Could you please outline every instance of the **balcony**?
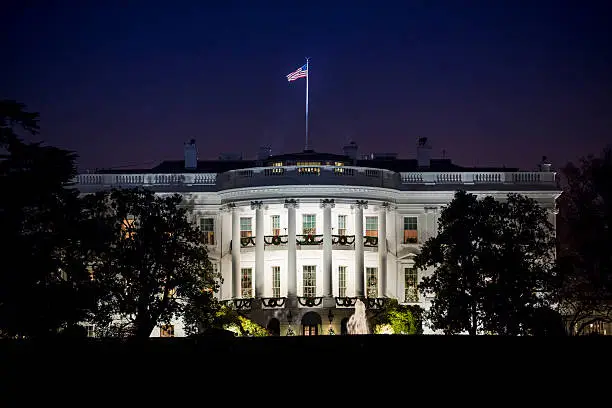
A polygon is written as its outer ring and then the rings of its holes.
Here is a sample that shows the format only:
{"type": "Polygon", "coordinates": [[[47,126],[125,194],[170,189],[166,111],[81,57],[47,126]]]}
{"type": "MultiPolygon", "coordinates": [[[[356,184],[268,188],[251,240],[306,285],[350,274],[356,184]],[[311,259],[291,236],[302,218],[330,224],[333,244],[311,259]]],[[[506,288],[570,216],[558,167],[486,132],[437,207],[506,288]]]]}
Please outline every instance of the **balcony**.
{"type": "Polygon", "coordinates": [[[111,188],[132,188],[141,187],[159,191],[215,191],[217,177],[217,173],[184,173],[162,174],[127,174],[81,174],[77,175],[74,181],[76,187],[81,191],[85,192],[111,188]]]}
{"type": "Polygon", "coordinates": [[[346,166],[279,166],[277,167],[262,167],[239,170],[232,170],[219,175],[218,182],[219,190],[275,185],[296,185],[305,184],[328,185],[346,185],[380,187],[397,189],[401,183],[398,173],[389,170],[346,166]]]}

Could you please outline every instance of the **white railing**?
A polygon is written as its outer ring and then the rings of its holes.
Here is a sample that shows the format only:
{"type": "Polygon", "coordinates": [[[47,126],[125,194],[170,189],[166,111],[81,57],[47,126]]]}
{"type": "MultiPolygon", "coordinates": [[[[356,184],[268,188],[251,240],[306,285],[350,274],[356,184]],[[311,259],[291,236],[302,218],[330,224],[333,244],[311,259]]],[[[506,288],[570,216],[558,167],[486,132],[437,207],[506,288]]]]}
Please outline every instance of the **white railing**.
{"type": "Polygon", "coordinates": [[[402,184],[506,184],[555,184],[555,172],[400,172],[402,184]]]}
{"type": "Polygon", "coordinates": [[[122,186],[152,186],[175,185],[215,185],[217,173],[179,173],[177,174],[82,174],[78,175],[75,181],[77,184],[85,186],[113,186],[117,185],[122,186]]]}

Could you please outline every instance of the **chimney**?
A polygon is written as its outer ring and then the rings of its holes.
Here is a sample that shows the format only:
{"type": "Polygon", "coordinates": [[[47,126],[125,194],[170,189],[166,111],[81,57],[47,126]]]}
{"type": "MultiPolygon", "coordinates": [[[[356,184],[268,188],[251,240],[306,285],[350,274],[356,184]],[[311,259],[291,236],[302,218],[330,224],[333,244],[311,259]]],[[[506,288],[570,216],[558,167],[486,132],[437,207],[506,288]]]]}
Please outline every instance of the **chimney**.
{"type": "Polygon", "coordinates": [[[185,169],[195,170],[197,167],[197,149],[195,139],[192,139],[184,144],[184,151],[185,169]]]}
{"type": "Polygon", "coordinates": [[[543,156],[542,159],[542,160],[539,166],[541,172],[550,172],[551,170],[551,164],[549,160],[548,161],[547,156],[543,156]]]}
{"type": "Polygon", "coordinates": [[[428,140],[425,136],[418,139],[417,150],[417,160],[419,168],[429,168],[431,160],[431,146],[428,142],[428,140]]]}
{"type": "Polygon", "coordinates": [[[343,147],[343,151],[344,155],[349,157],[353,160],[353,164],[356,164],[358,149],[358,145],[353,141],[343,147]]]}
{"type": "Polygon", "coordinates": [[[271,152],[271,147],[267,146],[261,146],[259,149],[257,156],[257,160],[262,161],[263,161],[267,159],[272,155],[271,152]]]}

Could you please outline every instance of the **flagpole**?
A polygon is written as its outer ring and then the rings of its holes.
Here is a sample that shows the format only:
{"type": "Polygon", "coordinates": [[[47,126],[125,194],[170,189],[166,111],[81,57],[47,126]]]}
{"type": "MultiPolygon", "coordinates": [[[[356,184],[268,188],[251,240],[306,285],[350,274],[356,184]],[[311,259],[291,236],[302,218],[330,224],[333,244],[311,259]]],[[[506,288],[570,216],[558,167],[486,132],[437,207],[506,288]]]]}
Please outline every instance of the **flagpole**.
{"type": "Polygon", "coordinates": [[[309,58],[306,58],[306,69],[307,73],[306,78],[306,129],[305,133],[306,139],[305,150],[309,150],[308,136],[308,118],[309,114],[308,108],[309,80],[309,58]]]}

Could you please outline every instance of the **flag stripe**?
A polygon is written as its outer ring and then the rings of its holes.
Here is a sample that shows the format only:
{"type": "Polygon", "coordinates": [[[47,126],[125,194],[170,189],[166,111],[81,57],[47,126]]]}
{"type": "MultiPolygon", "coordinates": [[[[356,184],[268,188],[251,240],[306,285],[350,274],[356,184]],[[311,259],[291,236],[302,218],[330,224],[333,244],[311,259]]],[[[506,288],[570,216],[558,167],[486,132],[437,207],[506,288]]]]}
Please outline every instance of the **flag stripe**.
{"type": "Polygon", "coordinates": [[[300,78],[307,77],[308,75],[307,65],[303,65],[303,66],[299,68],[295,71],[287,75],[287,78],[289,82],[296,80],[300,78]]]}

